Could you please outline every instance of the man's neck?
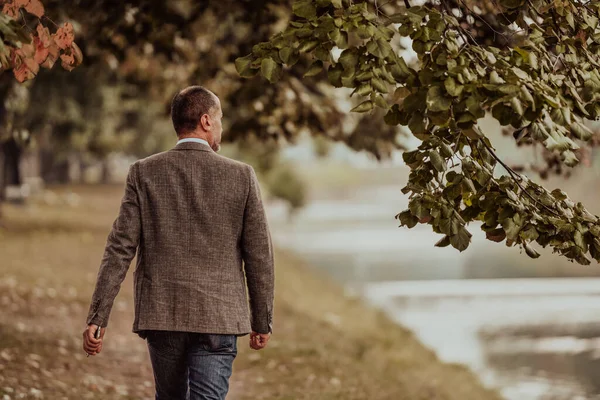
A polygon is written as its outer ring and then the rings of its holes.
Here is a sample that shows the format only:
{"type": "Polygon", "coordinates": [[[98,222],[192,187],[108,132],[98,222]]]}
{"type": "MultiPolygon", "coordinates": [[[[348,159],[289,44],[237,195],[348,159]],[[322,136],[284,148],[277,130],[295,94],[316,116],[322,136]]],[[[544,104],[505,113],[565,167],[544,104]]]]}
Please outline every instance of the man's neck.
{"type": "Polygon", "coordinates": [[[193,132],[178,137],[179,140],[184,139],[201,139],[206,141],[210,143],[209,136],[208,134],[204,133],[197,133],[193,132]]]}
{"type": "Polygon", "coordinates": [[[204,144],[210,147],[210,145],[208,141],[204,139],[196,137],[189,137],[185,138],[179,138],[177,144],[189,142],[193,142],[200,143],[204,144]]]}

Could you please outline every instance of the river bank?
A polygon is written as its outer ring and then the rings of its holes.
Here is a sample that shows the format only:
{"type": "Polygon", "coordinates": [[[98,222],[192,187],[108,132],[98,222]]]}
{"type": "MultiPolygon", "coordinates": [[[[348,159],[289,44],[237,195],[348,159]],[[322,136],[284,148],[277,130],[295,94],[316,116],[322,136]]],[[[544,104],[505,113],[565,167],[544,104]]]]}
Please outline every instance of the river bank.
{"type": "MultiPolygon", "coordinates": [[[[153,381],[145,343],[130,331],[133,317],[131,269],[116,300],[107,332],[104,352],[97,357],[87,359],[81,350],[80,337],[107,234],[118,208],[123,188],[118,186],[56,188],[54,200],[25,207],[8,206],[4,211],[6,229],[0,232],[0,397],[4,399],[26,398],[37,399],[149,399],[153,393],[153,381]]],[[[248,349],[247,338],[241,338],[228,398],[234,400],[257,399],[424,399],[472,400],[500,399],[496,393],[484,388],[466,367],[442,362],[407,330],[395,324],[382,313],[366,305],[288,251],[277,251],[276,290],[274,325],[275,332],[268,349],[259,353],[248,349]]]]}
{"type": "MultiPolygon", "coordinates": [[[[407,199],[393,180],[404,171],[381,168],[355,171],[343,170],[341,187],[322,186],[313,193],[312,201],[290,221],[285,221],[277,208],[270,209],[279,245],[309,261],[310,267],[325,274],[385,312],[390,319],[409,329],[444,361],[468,365],[486,385],[496,388],[506,400],[551,400],[600,399],[598,342],[600,334],[595,324],[600,307],[597,264],[587,267],[574,264],[547,251],[538,259],[530,259],[517,249],[485,240],[476,223],[468,226],[474,237],[468,251],[461,253],[452,248],[436,248],[433,244],[440,238],[427,226],[417,226],[412,229],[398,228],[394,215],[407,207],[407,199]]],[[[311,173],[308,181],[332,180],[324,168],[311,173]]],[[[573,193],[585,194],[581,190],[582,182],[571,182],[573,193]]]]}

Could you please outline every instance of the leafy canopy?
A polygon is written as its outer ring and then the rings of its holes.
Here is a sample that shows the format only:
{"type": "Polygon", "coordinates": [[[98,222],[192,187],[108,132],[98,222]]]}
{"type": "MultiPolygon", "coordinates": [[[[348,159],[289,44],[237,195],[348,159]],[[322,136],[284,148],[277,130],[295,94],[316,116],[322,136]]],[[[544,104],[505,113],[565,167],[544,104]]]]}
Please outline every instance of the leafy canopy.
{"type": "Polygon", "coordinates": [[[478,220],[488,240],[521,246],[531,258],[540,257],[531,244],[536,243],[582,264],[590,264],[590,258],[600,261],[600,221],[580,203],[575,203],[560,189],[550,191],[511,169],[497,156],[489,139],[478,127],[477,121],[489,113],[504,126],[512,128],[516,141],[540,144],[558,156],[565,165],[573,166],[579,163],[574,151],[591,138],[593,133],[585,126],[586,119],[597,120],[600,116],[600,29],[599,24],[600,0],[497,0],[491,7],[495,20],[502,25],[502,41],[483,41],[472,33],[475,23],[484,19],[467,0],[459,2],[442,0],[433,5],[398,7],[393,4],[383,7],[361,0],[296,0],[293,5],[294,19],[284,31],[253,47],[251,54],[235,61],[240,76],[250,77],[260,72],[269,82],[276,82],[283,74],[283,67],[292,67],[304,56],[314,59],[305,76],[315,76],[325,71],[332,86],[351,88],[360,101],[352,111],[362,113],[383,108],[386,124],[408,126],[414,136],[422,141],[417,150],[404,153],[403,158],[412,171],[402,193],[410,195],[409,208],[396,216],[402,226],[413,227],[419,223],[431,225],[433,231],[442,235],[436,246],[452,246],[463,252],[472,240],[466,224],[478,220]],[[419,64],[411,67],[399,54],[396,43],[400,36],[410,37],[419,64]],[[337,60],[331,52],[335,48],[343,50],[337,60]],[[507,173],[495,173],[499,164],[507,173]]]}
{"type": "Polygon", "coordinates": [[[70,72],[83,61],[82,52],[74,41],[74,34],[73,27],[69,22],[57,27],[56,31],[51,34],[49,28],[42,23],[45,13],[44,7],[40,0],[0,0],[1,9],[0,16],[0,31],[2,35],[0,42],[0,72],[12,69],[15,77],[20,83],[34,78],[42,67],[51,69],[60,57],[62,67],[70,72]],[[35,28],[29,27],[29,22],[37,20],[33,25],[35,28]],[[30,16],[31,21],[26,18],[26,14],[30,16]]]}

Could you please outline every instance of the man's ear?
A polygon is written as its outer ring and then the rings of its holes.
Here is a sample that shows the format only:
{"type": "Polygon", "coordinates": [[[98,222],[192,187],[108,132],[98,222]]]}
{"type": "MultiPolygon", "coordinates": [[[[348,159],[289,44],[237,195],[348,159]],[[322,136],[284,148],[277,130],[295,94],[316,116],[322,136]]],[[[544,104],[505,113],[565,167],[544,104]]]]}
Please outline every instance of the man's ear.
{"type": "Polygon", "coordinates": [[[209,130],[211,125],[210,116],[207,114],[203,114],[201,118],[200,123],[202,128],[207,131],[209,130]]]}

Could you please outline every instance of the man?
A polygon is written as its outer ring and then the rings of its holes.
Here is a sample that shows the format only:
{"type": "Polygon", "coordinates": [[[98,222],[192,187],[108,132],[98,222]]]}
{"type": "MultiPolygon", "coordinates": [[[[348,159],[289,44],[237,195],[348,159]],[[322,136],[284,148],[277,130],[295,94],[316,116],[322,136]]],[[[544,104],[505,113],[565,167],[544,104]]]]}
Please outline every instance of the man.
{"type": "Polygon", "coordinates": [[[224,399],[228,391],[233,361],[237,353],[237,337],[250,333],[250,348],[257,350],[265,348],[272,332],[272,321],[274,289],[274,264],[272,244],[256,175],[252,167],[217,154],[220,148],[223,116],[219,99],[211,91],[199,86],[193,86],[180,91],[172,101],[172,119],[179,141],[173,149],[135,162],[130,168],[119,214],[108,237],[87,319],[87,328],[83,334],[83,349],[91,356],[101,352],[106,328],[113,303],[132,260],[137,252],[137,264],[134,273],[135,316],[132,330],[147,341],[154,374],[157,400],[192,399],[224,399]],[[101,327],[99,340],[93,337],[97,327],[101,327]]]}

